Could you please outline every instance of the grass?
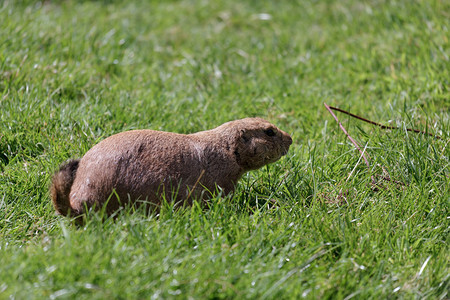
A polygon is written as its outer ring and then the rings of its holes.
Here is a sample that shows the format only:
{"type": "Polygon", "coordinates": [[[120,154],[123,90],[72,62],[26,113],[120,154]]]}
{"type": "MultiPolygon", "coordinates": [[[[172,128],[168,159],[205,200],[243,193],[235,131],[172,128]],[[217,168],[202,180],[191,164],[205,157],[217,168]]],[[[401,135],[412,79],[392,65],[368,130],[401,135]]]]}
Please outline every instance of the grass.
{"type": "Polygon", "coordinates": [[[305,298],[309,299],[392,298],[448,299],[449,295],[449,206],[450,202],[449,153],[450,68],[449,59],[449,4],[445,1],[225,1],[4,1],[0,2],[0,218],[0,299],[59,298],[101,299],[166,298],[305,298]],[[93,214],[81,229],[55,214],[49,198],[48,186],[53,172],[67,159],[81,156],[97,142],[111,134],[139,127],[186,133],[213,128],[227,121],[248,116],[262,116],[293,135],[294,143],[285,159],[244,176],[233,198],[216,196],[206,210],[195,203],[193,207],[175,210],[167,203],[159,216],[147,216],[139,211],[124,210],[116,220],[101,221],[101,215],[93,214]],[[341,115],[337,115],[352,136],[363,145],[370,156],[370,171],[321,103],[325,102],[382,123],[421,129],[442,136],[440,140],[400,130],[386,132],[341,115]],[[382,174],[382,167],[405,186],[385,181],[377,192],[370,188],[371,175],[382,174]],[[339,197],[339,192],[346,192],[346,201],[339,197]]]}

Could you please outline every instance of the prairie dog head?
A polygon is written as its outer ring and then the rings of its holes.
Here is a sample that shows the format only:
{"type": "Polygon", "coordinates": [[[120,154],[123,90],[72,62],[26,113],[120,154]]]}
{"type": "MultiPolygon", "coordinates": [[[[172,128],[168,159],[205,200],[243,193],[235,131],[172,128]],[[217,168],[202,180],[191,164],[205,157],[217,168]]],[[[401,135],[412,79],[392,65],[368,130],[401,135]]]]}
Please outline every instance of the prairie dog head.
{"type": "Polygon", "coordinates": [[[238,120],[226,123],[221,126],[226,126],[235,133],[236,141],[234,152],[237,162],[243,169],[245,171],[257,169],[265,165],[276,161],[288,152],[289,147],[292,143],[292,139],[289,134],[281,130],[266,120],[259,118],[245,118],[247,119],[238,120]]]}

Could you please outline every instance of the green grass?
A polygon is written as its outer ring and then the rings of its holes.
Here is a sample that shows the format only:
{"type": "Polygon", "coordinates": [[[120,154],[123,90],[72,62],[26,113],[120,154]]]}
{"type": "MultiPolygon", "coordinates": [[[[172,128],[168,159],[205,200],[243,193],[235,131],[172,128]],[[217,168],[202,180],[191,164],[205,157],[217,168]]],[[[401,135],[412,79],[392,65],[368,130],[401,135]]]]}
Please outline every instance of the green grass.
{"type": "Polygon", "coordinates": [[[204,298],[269,299],[279,298],[352,299],[414,298],[445,299],[450,298],[449,211],[450,204],[449,139],[450,124],[449,1],[422,1],[168,1],[3,1],[0,5],[0,299],[61,298],[94,299],[204,298]],[[262,116],[293,135],[294,142],[288,155],[278,162],[243,176],[234,198],[216,196],[206,209],[195,203],[193,207],[177,210],[166,204],[158,217],[126,210],[115,220],[101,221],[101,215],[91,215],[85,227],[77,228],[69,220],[55,215],[48,193],[51,176],[61,163],[70,158],[80,157],[97,142],[111,134],[140,127],[184,133],[213,128],[227,121],[248,116],[262,116]],[[385,124],[421,129],[443,137],[436,139],[400,130],[384,131],[338,114],[349,133],[365,147],[371,162],[370,171],[323,106],[323,101],[385,124]],[[377,192],[371,188],[371,175],[382,174],[382,168],[403,185],[385,181],[377,192]],[[339,198],[340,191],[346,193],[346,199],[339,198]]]}

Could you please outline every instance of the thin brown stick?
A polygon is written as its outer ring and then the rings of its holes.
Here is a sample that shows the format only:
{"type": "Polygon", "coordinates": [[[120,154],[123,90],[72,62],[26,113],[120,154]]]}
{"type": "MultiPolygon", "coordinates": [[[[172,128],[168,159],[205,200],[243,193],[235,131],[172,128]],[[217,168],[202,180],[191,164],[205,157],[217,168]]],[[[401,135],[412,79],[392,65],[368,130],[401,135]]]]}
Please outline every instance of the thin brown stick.
{"type": "MultiPolygon", "coordinates": [[[[327,106],[327,108],[344,113],[355,118],[371,124],[379,127],[382,129],[401,129],[400,127],[390,126],[383,125],[356,115],[342,109],[330,106],[327,106]]],[[[406,128],[407,131],[419,133],[427,135],[434,137],[438,139],[441,139],[441,137],[437,135],[419,130],[418,129],[406,128]]]]}
{"type": "MultiPolygon", "coordinates": [[[[326,108],[334,118],[338,124],[341,130],[345,133],[348,138],[358,150],[363,158],[370,172],[370,165],[367,157],[369,157],[365,150],[363,151],[357,141],[352,138],[348,133],[342,124],[337,117],[332,111],[333,110],[339,111],[349,115],[356,118],[377,126],[379,126],[383,129],[401,129],[396,127],[385,126],[372,121],[368,120],[345,111],[338,108],[328,106],[325,102],[324,105],[326,108]]],[[[394,182],[398,185],[404,186],[406,184],[391,179],[387,171],[382,167],[384,173],[388,174],[376,176],[386,181],[394,182]]],[[[377,192],[381,186],[375,180],[374,176],[371,175],[372,185],[372,189],[377,192]]],[[[346,202],[346,196],[349,192],[342,193],[342,188],[339,192],[338,198],[341,202],[343,198],[346,202]]],[[[424,134],[426,133],[415,129],[411,129],[407,131],[412,131],[424,134]]],[[[346,181],[350,178],[354,170],[354,168],[350,173],[346,181]]],[[[440,138],[439,136],[435,136],[431,134],[428,134],[435,137],[440,138]]],[[[360,160],[359,159],[357,165],[358,165],[360,160]]],[[[325,198],[329,198],[326,195],[325,198]]]]}
{"type": "Polygon", "coordinates": [[[344,132],[349,139],[359,151],[364,159],[366,164],[370,171],[370,165],[367,158],[366,159],[366,154],[363,152],[358,144],[348,133],[335,114],[332,112],[331,107],[324,103],[324,105],[330,113],[334,118],[343,132],[344,132]]]}

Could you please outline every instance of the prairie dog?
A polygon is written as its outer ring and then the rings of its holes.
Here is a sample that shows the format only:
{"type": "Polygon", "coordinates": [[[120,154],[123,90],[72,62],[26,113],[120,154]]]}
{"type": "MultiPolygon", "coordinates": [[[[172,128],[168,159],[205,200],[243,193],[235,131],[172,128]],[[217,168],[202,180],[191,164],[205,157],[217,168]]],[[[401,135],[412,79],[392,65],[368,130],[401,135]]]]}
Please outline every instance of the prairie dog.
{"type": "Polygon", "coordinates": [[[53,177],[51,187],[51,197],[56,211],[63,215],[77,216],[84,213],[85,207],[99,209],[105,205],[108,216],[125,204],[144,202],[160,205],[163,196],[169,201],[189,201],[193,198],[205,199],[219,187],[226,194],[232,193],[238,180],[247,172],[276,161],[286,154],[292,142],[291,136],[262,118],[246,118],[228,122],[216,128],[191,134],[181,134],[150,130],[133,130],[112,135],[91,148],[81,159],[72,160],[63,164],[53,177]]]}

